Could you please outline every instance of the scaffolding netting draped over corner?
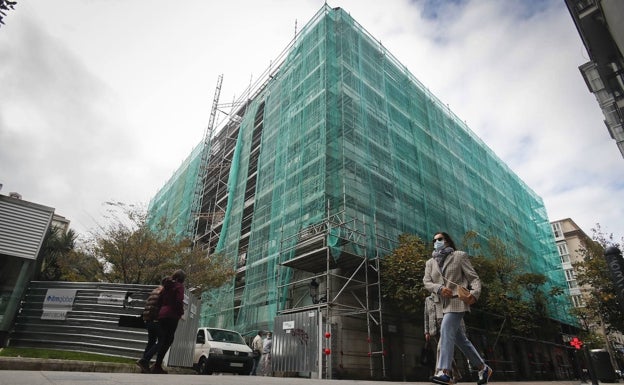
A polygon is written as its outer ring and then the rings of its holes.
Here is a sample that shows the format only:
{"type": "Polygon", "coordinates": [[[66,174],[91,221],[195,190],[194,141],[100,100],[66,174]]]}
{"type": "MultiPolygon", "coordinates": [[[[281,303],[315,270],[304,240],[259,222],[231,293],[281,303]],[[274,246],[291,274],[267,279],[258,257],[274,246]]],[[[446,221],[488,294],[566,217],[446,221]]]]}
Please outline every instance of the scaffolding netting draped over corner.
{"type": "MultiPolygon", "coordinates": [[[[339,225],[324,235],[332,256],[337,261],[345,250],[372,258],[393,247],[391,239],[403,233],[413,233],[425,239],[442,228],[458,240],[468,231],[476,231],[484,245],[488,237],[497,236],[517,254],[529,258],[526,270],[546,274],[549,278],[548,286],[566,286],[542,199],[516,175],[457,117],[361,26],[342,9],[324,6],[297,36],[283,61],[245,104],[228,181],[227,208],[217,249],[230,257],[239,274],[232,284],[204,297],[203,324],[233,327],[243,331],[271,328],[276,313],[294,300],[291,293],[277,293],[294,276],[292,270],[278,275],[281,264],[293,257],[296,235],[339,213],[345,222],[354,217],[361,224],[366,244],[337,242],[341,230],[339,225]]],[[[568,305],[564,298],[552,298],[549,307],[554,318],[570,323],[576,322],[567,314],[568,305]]]]}

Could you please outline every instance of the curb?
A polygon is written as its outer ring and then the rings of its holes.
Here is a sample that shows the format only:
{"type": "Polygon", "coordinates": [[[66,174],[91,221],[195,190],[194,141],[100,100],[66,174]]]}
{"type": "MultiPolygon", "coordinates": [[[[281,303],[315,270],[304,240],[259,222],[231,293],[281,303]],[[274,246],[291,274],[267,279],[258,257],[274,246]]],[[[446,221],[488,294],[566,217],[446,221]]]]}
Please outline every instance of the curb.
{"type": "MultiPolygon", "coordinates": [[[[20,357],[0,357],[0,370],[49,371],[89,372],[120,373],[141,373],[140,368],[134,364],[114,363],[87,361],[72,360],[52,359],[30,358],[20,357]]],[[[172,374],[196,374],[196,371],[190,368],[180,367],[167,367],[166,370],[172,374]]]]}
{"type": "Polygon", "coordinates": [[[129,364],[86,361],[51,359],[28,358],[18,357],[0,357],[0,370],[20,370],[43,371],[69,371],[92,372],[132,373],[140,373],[140,369],[134,365],[129,364]]]}

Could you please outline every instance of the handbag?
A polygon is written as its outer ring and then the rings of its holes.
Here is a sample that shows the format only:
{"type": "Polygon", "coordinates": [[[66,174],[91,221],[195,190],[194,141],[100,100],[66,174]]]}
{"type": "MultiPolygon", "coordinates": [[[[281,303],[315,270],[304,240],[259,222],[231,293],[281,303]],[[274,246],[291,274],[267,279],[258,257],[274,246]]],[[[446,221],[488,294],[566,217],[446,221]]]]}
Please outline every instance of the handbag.
{"type": "Polygon", "coordinates": [[[469,305],[473,304],[476,302],[476,298],[473,297],[468,289],[446,278],[444,278],[446,281],[452,284],[456,285],[457,289],[458,298],[465,303],[469,305]]]}
{"type": "Polygon", "coordinates": [[[471,300],[471,295],[468,289],[462,286],[458,286],[458,298],[462,301],[468,304],[470,304],[471,300]]]}
{"type": "Polygon", "coordinates": [[[435,365],[435,362],[432,361],[436,358],[433,355],[433,350],[429,341],[427,341],[421,350],[420,361],[420,362],[422,366],[426,366],[435,365]]]}

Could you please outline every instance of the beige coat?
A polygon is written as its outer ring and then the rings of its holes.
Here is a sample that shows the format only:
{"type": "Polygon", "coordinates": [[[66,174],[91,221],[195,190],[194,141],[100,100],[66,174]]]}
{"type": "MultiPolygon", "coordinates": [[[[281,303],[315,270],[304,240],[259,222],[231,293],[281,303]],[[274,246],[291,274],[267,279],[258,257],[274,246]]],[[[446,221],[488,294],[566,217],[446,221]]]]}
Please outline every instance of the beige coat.
{"type": "Polygon", "coordinates": [[[445,298],[439,296],[442,306],[443,313],[454,312],[461,312],[470,311],[470,306],[462,301],[457,296],[457,286],[453,282],[463,286],[469,289],[471,294],[478,300],[481,292],[481,282],[469,259],[468,254],[462,251],[453,251],[446,259],[441,270],[434,258],[430,258],[426,263],[423,281],[425,287],[429,292],[437,294],[443,285],[453,290],[453,298],[445,298]]]}
{"type": "Polygon", "coordinates": [[[441,320],[443,318],[442,307],[439,301],[439,295],[433,294],[425,298],[424,315],[424,331],[432,336],[437,336],[441,320]]]}

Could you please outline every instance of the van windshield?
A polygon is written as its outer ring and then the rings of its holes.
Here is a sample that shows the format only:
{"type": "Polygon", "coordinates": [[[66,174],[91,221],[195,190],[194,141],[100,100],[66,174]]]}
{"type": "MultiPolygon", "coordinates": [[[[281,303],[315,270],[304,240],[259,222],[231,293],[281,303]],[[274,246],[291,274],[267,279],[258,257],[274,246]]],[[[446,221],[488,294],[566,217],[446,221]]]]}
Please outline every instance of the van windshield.
{"type": "Polygon", "coordinates": [[[208,339],[212,341],[226,342],[245,345],[245,341],[239,333],[233,331],[214,329],[208,329],[208,339]]]}

